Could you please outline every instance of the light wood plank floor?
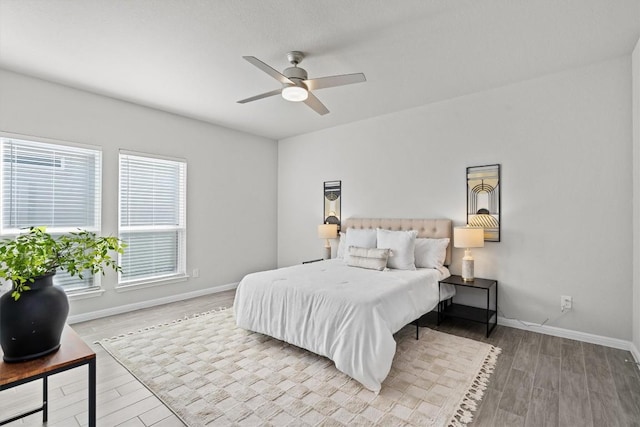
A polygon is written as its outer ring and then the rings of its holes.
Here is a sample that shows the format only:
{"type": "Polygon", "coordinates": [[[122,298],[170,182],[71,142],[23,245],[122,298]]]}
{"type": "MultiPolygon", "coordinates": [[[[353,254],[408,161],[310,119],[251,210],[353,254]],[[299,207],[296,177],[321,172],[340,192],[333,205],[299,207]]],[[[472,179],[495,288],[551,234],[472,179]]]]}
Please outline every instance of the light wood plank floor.
{"type": "MultiPolygon", "coordinates": [[[[629,352],[501,326],[496,328],[489,339],[484,338],[484,325],[450,319],[437,328],[435,324],[435,316],[431,314],[422,319],[423,325],[449,333],[491,343],[502,348],[502,353],[483,399],[476,412],[473,426],[640,426],[640,373],[634,364],[625,362],[633,358],[629,352]]],[[[94,341],[221,307],[232,306],[235,291],[227,291],[213,295],[77,324],[71,325],[97,352],[98,398],[98,425],[102,427],[121,426],[179,426],[183,425],[165,406],[98,345],[94,341]]],[[[49,387],[49,426],[87,426],[87,373],[84,367],[50,377],[49,387]]],[[[0,419],[36,407],[41,398],[41,383],[32,383],[0,393],[0,419]]],[[[42,426],[40,413],[11,424],[18,426],[42,426]]]]}

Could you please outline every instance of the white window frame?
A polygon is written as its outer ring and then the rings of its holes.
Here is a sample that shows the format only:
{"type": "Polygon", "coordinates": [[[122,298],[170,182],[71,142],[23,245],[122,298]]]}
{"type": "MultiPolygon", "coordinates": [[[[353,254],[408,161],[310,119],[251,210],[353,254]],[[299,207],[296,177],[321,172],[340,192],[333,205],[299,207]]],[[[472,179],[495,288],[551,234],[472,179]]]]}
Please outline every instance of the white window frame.
{"type": "MultiPolygon", "coordinates": [[[[37,137],[0,131],[0,202],[3,197],[5,168],[4,159],[4,141],[13,140],[17,142],[21,141],[46,146],[60,147],[62,149],[75,149],[94,152],[95,158],[96,175],[94,185],[95,198],[93,207],[94,217],[94,224],[90,226],[86,224],[80,224],[76,226],[60,227],[54,227],[49,224],[31,224],[31,226],[47,226],[47,232],[55,236],[61,235],[78,230],[79,228],[99,234],[101,233],[102,180],[102,147],[47,138],[37,137]]],[[[87,296],[100,296],[103,292],[101,280],[101,274],[93,275],[91,285],[74,287],[60,287],[73,299],[87,296]]],[[[0,238],[11,239],[29,230],[8,226],[4,222],[4,205],[0,210],[0,238]]]]}
{"type": "MultiPolygon", "coordinates": [[[[187,188],[187,161],[183,159],[125,150],[119,150],[118,171],[119,180],[118,193],[118,231],[120,239],[126,233],[137,232],[178,231],[178,247],[176,265],[176,272],[132,279],[123,279],[123,272],[118,272],[118,284],[115,290],[122,291],[178,282],[189,278],[186,272],[187,260],[187,202],[186,198],[187,188]],[[122,175],[122,161],[125,156],[135,157],[141,159],[149,159],[149,161],[163,161],[182,164],[182,180],[177,197],[179,205],[179,223],[174,226],[162,225],[124,226],[122,215],[123,190],[122,175]]],[[[119,255],[119,264],[123,266],[123,255],[119,255]]],[[[127,249],[125,248],[125,257],[127,249]]]]}

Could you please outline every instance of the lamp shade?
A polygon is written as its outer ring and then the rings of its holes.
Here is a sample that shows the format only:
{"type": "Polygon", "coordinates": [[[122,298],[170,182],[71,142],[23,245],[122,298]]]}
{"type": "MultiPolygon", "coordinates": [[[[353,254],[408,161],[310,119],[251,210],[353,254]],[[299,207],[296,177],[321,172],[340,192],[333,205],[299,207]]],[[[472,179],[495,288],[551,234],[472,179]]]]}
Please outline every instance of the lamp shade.
{"type": "Polygon", "coordinates": [[[479,227],[470,227],[458,227],[454,228],[454,247],[459,248],[471,248],[484,247],[484,229],[479,227]]]}
{"type": "Polygon", "coordinates": [[[318,237],[322,239],[332,239],[337,238],[338,227],[337,224],[323,224],[318,226],[318,237]]]}

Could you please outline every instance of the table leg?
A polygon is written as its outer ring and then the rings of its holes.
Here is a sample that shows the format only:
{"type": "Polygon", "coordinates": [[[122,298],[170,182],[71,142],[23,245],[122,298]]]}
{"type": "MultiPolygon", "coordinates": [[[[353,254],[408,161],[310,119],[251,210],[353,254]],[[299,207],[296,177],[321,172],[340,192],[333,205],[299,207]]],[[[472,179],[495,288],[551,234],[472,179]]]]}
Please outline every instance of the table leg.
{"type": "Polygon", "coordinates": [[[42,408],[43,414],[43,423],[47,423],[48,419],[48,377],[44,375],[43,380],[43,404],[42,408]]]}
{"type": "Polygon", "coordinates": [[[96,427],[96,359],[94,358],[89,361],[88,366],[89,373],[88,384],[88,406],[89,404],[88,413],[88,419],[89,427],[96,427]]]}
{"type": "Polygon", "coordinates": [[[486,313],[486,336],[488,339],[490,332],[489,325],[490,317],[490,312],[489,314],[490,308],[490,288],[488,288],[487,291],[486,308],[487,306],[486,313]]]}
{"type": "Polygon", "coordinates": [[[439,280],[438,284],[439,288],[438,303],[437,308],[438,306],[437,315],[437,326],[439,326],[441,322],[441,312],[443,309],[443,302],[441,299],[441,283],[439,280]]]}

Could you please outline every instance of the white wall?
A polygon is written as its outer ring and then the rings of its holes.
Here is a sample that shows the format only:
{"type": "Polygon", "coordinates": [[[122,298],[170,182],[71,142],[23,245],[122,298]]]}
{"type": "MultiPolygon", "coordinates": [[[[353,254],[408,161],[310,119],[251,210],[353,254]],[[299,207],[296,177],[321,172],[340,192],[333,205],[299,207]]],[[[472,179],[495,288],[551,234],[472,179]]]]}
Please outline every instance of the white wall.
{"type": "MultiPolygon", "coordinates": [[[[601,63],[405,111],[279,141],[278,198],[278,265],[285,266],[321,256],[323,243],[316,236],[316,225],[322,222],[322,185],[324,180],[343,180],[342,217],[448,217],[458,224],[465,223],[465,167],[496,163],[502,164],[502,241],[474,251],[476,276],[499,279],[499,303],[501,315],[538,323],[560,316],[560,295],[574,296],[574,310],[550,324],[554,326],[624,340],[631,340],[632,304],[632,240],[630,229],[632,216],[631,61],[628,56],[601,63]]],[[[459,274],[461,251],[455,250],[452,271],[459,274]]]]}
{"type": "Polygon", "coordinates": [[[633,322],[632,341],[635,348],[634,352],[637,361],[640,362],[640,39],[633,52],[632,57],[633,113],[633,210],[633,281],[633,322]]]}
{"type": "Polygon", "coordinates": [[[187,217],[188,235],[188,272],[198,267],[201,276],[184,282],[125,292],[115,292],[116,275],[110,272],[102,281],[106,291],[101,297],[72,301],[70,315],[76,316],[101,310],[109,310],[128,304],[144,303],[149,300],[168,298],[190,292],[199,292],[237,282],[248,272],[276,267],[276,248],[277,142],[220,127],[9,72],[0,70],[0,130],[9,132],[100,146],[103,151],[103,200],[102,204],[103,234],[117,235],[118,150],[122,149],[185,158],[188,165],[187,217]]]}

